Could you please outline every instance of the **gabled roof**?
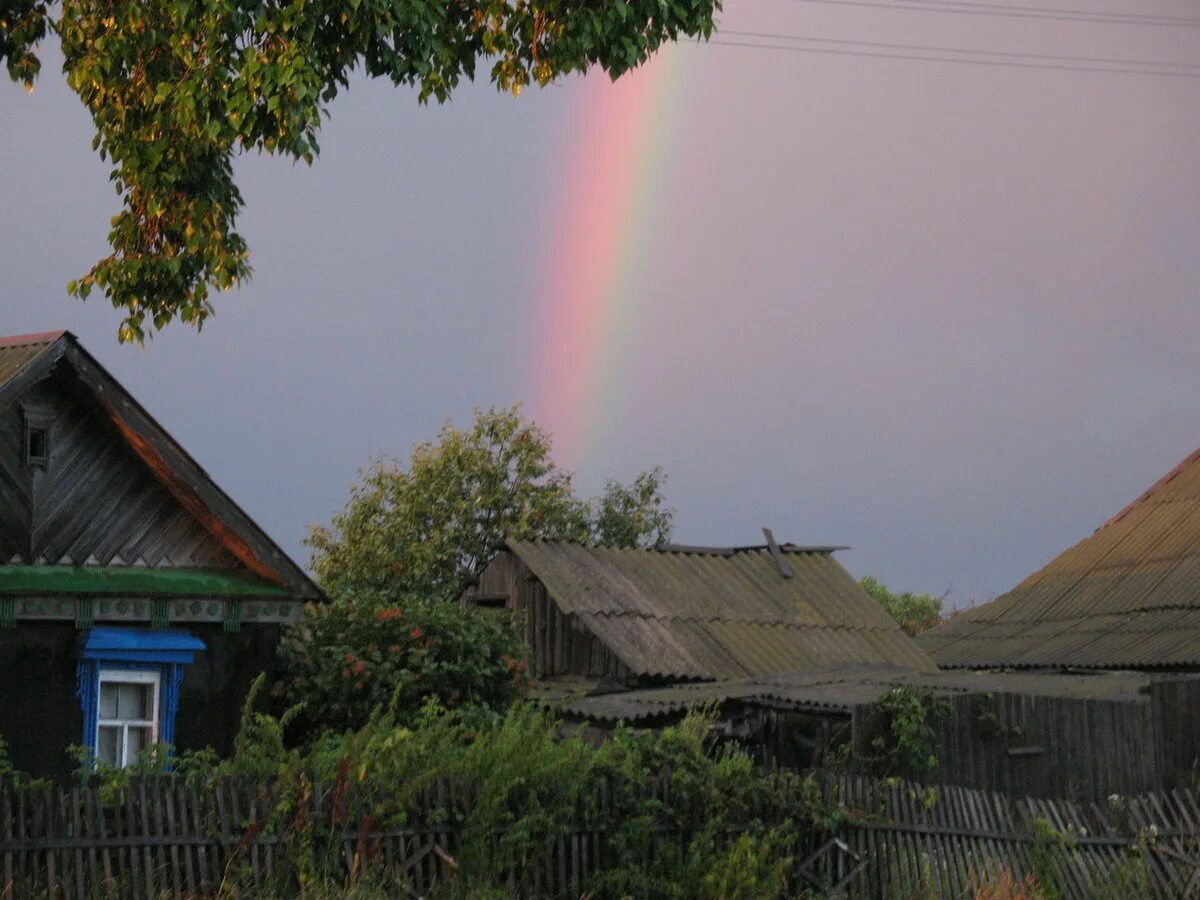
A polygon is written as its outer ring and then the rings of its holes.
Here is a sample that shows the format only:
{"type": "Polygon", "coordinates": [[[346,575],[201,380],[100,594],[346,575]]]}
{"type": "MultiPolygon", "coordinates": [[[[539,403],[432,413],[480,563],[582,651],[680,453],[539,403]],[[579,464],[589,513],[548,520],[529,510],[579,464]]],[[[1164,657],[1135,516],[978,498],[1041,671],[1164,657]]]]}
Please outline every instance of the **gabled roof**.
{"type": "Polygon", "coordinates": [[[54,373],[73,377],[84,388],[130,448],[184,508],[214,534],[250,572],[284,588],[297,598],[320,599],[323,595],[313,582],[211,478],[205,471],[80,344],[70,332],[62,331],[0,338],[0,409],[4,409],[28,388],[54,373]]]}
{"type": "Polygon", "coordinates": [[[723,679],[831,665],[886,664],[932,670],[932,662],[834,559],[829,548],[799,548],[784,544],[777,555],[767,548],[677,548],[631,549],[590,546],[562,541],[508,541],[508,546],[543,584],[562,612],[576,617],[636,675],[680,678],[723,679]]]}
{"type": "Polygon", "coordinates": [[[956,615],[920,640],[939,665],[962,667],[1013,666],[1069,666],[1111,668],[1155,668],[1200,665],[1200,454],[1198,450],[1095,532],[997,600],[956,615]]]}

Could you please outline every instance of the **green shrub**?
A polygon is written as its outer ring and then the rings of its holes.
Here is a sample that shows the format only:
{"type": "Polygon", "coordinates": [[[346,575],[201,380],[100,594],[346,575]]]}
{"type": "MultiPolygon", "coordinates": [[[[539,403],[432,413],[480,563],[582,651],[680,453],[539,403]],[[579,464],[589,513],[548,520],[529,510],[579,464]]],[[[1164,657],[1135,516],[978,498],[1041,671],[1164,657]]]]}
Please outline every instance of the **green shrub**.
{"type": "Polygon", "coordinates": [[[907,687],[894,687],[871,705],[871,714],[879,724],[880,733],[870,741],[871,755],[865,761],[875,774],[887,776],[900,775],[915,775],[931,771],[937,767],[937,743],[942,725],[949,713],[949,704],[932,696],[928,691],[907,687]]]}
{"type": "Polygon", "coordinates": [[[488,611],[421,597],[392,598],[366,595],[308,607],[305,621],[283,645],[284,677],[276,687],[275,695],[289,705],[303,705],[297,717],[305,734],[315,735],[324,730],[350,730],[362,727],[374,711],[389,706],[399,722],[411,720],[430,697],[449,708],[469,706],[500,712],[516,697],[524,675],[521,646],[511,628],[488,611]]]}
{"type": "Polygon", "coordinates": [[[860,584],[867,593],[888,612],[906,634],[916,636],[925,632],[936,626],[941,620],[944,599],[927,594],[916,594],[909,592],[897,594],[892,592],[883,584],[872,576],[862,578],[860,584]]]}

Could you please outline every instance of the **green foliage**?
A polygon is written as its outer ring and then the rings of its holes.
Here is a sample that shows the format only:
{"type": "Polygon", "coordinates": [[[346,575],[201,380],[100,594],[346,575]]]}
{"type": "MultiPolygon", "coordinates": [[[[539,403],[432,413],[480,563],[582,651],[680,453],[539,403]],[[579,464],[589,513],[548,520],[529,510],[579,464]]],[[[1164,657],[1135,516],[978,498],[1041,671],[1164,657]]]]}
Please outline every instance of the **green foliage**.
{"type": "Polygon", "coordinates": [[[666,507],[662,489],[664,477],[660,468],[656,468],[638,474],[633,483],[627,486],[613,480],[608,480],[604,494],[592,502],[589,539],[596,543],[608,546],[627,547],[667,543],[672,530],[672,511],[666,507]]]}
{"type": "Polygon", "coordinates": [[[945,701],[936,699],[927,691],[906,687],[895,687],[872,704],[872,714],[882,725],[882,733],[871,740],[872,757],[866,761],[871,769],[882,775],[910,775],[931,771],[937,767],[937,744],[941,727],[949,713],[949,704],[945,701]]]}
{"type": "Polygon", "coordinates": [[[1065,862],[1065,855],[1075,844],[1073,835],[1059,830],[1050,819],[1038,817],[1031,822],[1034,840],[1031,850],[1031,873],[1039,889],[1039,900],[1061,900],[1063,894],[1058,885],[1065,862]]]}
{"type": "Polygon", "coordinates": [[[610,481],[603,496],[588,502],[574,496],[570,475],[553,464],[550,438],[535,425],[522,420],[518,406],[504,409],[475,410],[472,426],[464,431],[446,423],[436,441],[416,445],[406,469],[393,460],[382,460],[363,473],[345,508],[335,516],[329,528],[313,526],[306,543],[313,548],[312,565],[323,587],[334,596],[362,593],[456,597],[466,583],[478,575],[505,537],[591,540],[630,546],[663,542],[669,538],[672,512],[663,506],[661,469],[653,469],[638,476],[630,487],[610,481]]]}
{"type": "Polygon", "coordinates": [[[250,687],[243,705],[239,730],[234,742],[233,754],[227,769],[235,771],[242,775],[260,778],[268,778],[298,761],[298,752],[286,746],[285,736],[289,723],[305,709],[305,703],[301,702],[291,707],[279,718],[255,710],[259,694],[262,690],[266,679],[265,673],[256,677],[250,687]]]}
{"type": "Polygon", "coordinates": [[[1093,885],[1089,895],[1089,900],[1126,900],[1130,898],[1150,897],[1154,894],[1141,846],[1135,848],[1123,853],[1116,864],[1108,871],[1108,878],[1093,885]]]}
{"type": "Polygon", "coordinates": [[[312,750],[306,764],[317,780],[350,779],[372,822],[398,827],[410,821],[412,802],[437,781],[458,801],[440,812],[457,823],[462,837],[456,864],[461,896],[492,896],[489,890],[517,883],[544,860],[544,852],[573,825],[602,826],[611,831],[612,858],[621,864],[594,874],[588,893],[597,897],[767,897],[781,894],[794,828],[758,828],[756,820],[765,813],[783,823],[787,818],[771,776],[755,772],[749,756],[737,750],[715,748],[709,739],[711,717],[693,714],[678,726],[650,732],[620,729],[610,741],[596,745],[555,720],[544,708],[515,704],[504,716],[488,718],[430,703],[405,727],[384,714],[356,733],[327,737],[312,750]],[[662,827],[698,826],[696,833],[680,843],[661,840],[662,827]],[[669,804],[647,787],[657,779],[670,781],[669,804]],[[601,785],[608,802],[600,807],[601,785]]]}
{"type": "Polygon", "coordinates": [[[177,318],[199,328],[211,313],[210,292],[227,290],[251,275],[245,240],[234,230],[243,199],[234,179],[231,161],[238,152],[257,151],[313,162],[322,118],[355,69],[417,89],[420,101],[446,101],[463,78],[474,79],[479,62],[490,63],[490,77],[499,89],[517,93],[529,83],[546,84],[566,74],[599,67],[615,78],[645,62],[662,44],[683,37],[710,37],[720,0],[625,0],[597,3],[574,0],[456,0],[450,3],[427,0],[62,0],[3,0],[0,4],[0,57],[13,79],[31,87],[40,69],[36,46],[52,30],[62,42],[66,80],[91,112],[97,131],[92,147],[113,164],[110,177],[124,205],[108,235],[113,252],[68,289],[82,299],[98,287],[125,316],[119,339],[138,341],[177,318]]]}
{"type": "Polygon", "coordinates": [[[941,620],[944,599],[927,594],[915,594],[908,592],[897,594],[892,592],[883,584],[872,576],[866,576],[859,582],[865,591],[888,612],[906,634],[914,636],[924,633],[937,625],[941,620]]]}
{"type": "Polygon", "coordinates": [[[387,708],[400,723],[411,720],[430,697],[450,708],[465,706],[501,711],[515,697],[523,676],[520,645],[510,628],[486,611],[416,596],[394,599],[372,595],[338,598],[331,603],[309,606],[303,624],[283,643],[284,677],[276,686],[276,695],[290,704],[302,705],[295,716],[309,735],[324,729],[346,730],[362,727],[374,711],[387,708]]]}

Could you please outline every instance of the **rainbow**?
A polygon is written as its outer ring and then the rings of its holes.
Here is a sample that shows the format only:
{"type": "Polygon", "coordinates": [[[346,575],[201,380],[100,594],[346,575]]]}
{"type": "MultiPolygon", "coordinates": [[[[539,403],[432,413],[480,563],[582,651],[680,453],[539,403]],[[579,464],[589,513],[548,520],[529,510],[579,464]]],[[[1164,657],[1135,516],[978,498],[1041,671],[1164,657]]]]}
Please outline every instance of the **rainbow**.
{"type": "Polygon", "coordinates": [[[631,329],[634,325],[647,262],[655,250],[657,237],[647,226],[651,213],[660,205],[687,54],[667,48],[642,68],[613,82],[600,72],[583,78],[568,134],[564,170],[551,194],[547,262],[535,288],[537,351],[532,353],[529,396],[534,418],[554,436],[556,461],[578,471],[620,420],[625,401],[623,391],[631,329]]]}

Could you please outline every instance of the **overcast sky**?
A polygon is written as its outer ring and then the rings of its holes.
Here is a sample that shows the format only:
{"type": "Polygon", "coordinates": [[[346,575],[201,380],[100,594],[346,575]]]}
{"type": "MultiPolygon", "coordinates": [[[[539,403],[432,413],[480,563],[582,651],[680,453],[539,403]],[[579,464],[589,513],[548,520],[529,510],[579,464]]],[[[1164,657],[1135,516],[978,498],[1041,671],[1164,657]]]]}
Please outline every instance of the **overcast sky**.
{"type": "MultiPolygon", "coordinates": [[[[666,469],[681,542],[754,543],[768,524],[782,540],[852,545],[840,558],[856,575],[875,574],[897,588],[944,593],[961,606],[1001,593],[1112,515],[1200,442],[1200,80],[690,45],[669,49],[641,76],[670,84],[650,123],[657,156],[627,223],[642,252],[605,350],[601,404],[581,399],[570,422],[535,361],[553,334],[544,300],[565,239],[589,247],[589,223],[554,213],[588,197],[575,158],[602,86],[577,79],[514,99],[480,83],[442,107],[419,108],[412,92],[360,81],[334,104],[314,168],[253,156],[237,163],[255,279],[237,293],[217,298],[217,314],[200,336],[176,324],[140,350],[115,343],[120,318],[100,295],[81,305],[64,288],[104,253],[108,217],[118,209],[84,109],[62,83],[53,51],[35,94],[0,83],[0,334],[68,327],[287,550],[305,562],[304,528],[339,509],[358,468],[378,453],[404,455],[448,418],[465,424],[473,406],[519,402],[550,430],[575,430],[565,460],[587,493],[655,463],[666,469]]],[[[782,0],[728,0],[724,29],[860,41],[1200,64],[1200,28],[1036,19],[782,0]]],[[[1035,6],[1183,17],[1197,9],[1183,0],[1038,0],[1035,6]]],[[[636,101],[634,83],[612,87],[616,104],[636,101]]],[[[571,283],[552,282],[562,304],[573,303],[571,283]]]]}

